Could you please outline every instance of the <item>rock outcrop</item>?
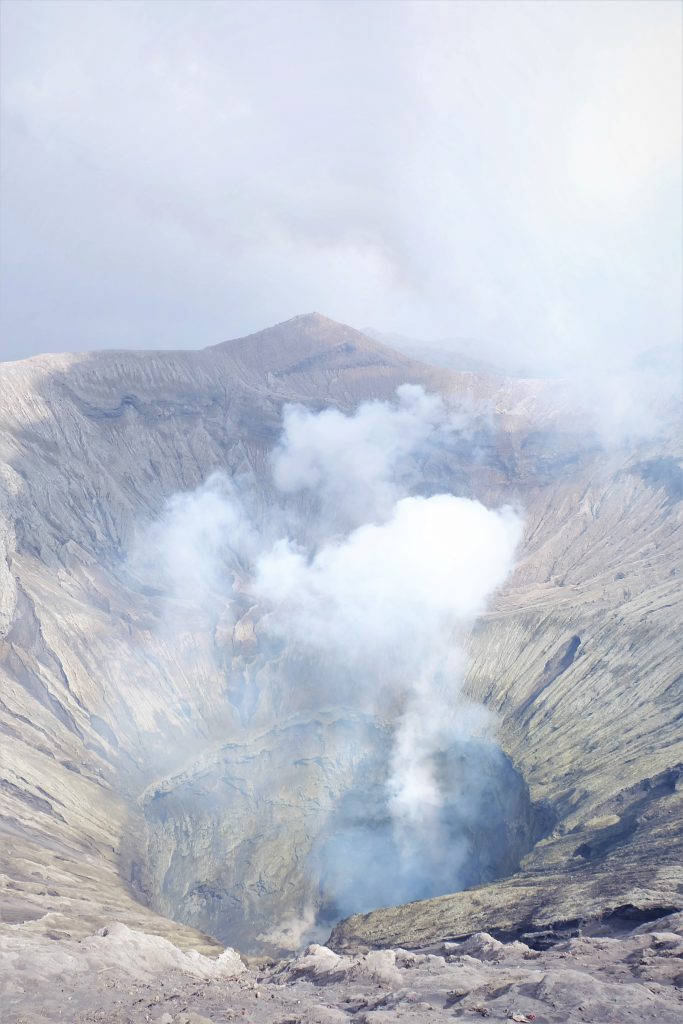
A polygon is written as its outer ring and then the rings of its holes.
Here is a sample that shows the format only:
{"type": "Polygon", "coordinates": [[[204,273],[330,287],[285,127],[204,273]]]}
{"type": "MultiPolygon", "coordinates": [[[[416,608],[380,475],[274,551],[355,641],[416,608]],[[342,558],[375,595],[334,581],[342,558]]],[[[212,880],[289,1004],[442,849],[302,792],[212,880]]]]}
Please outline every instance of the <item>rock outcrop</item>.
{"type": "Polygon", "coordinates": [[[39,935],[28,945],[25,935],[0,935],[0,998],[6,1020],[86,1024],[209,1024],[246,1020],[254,1024],[396,1024],[434,1024],[482,1018],[526,1024],[580,1024],[589,1020],[615,1024],[645,1021],[678,1024],[683,1006],[683,978],[680,964],[683,947],[681,914],[662,920],[661,928],[641,927],[618,935],[588,935],[560,941],[548,951],[538,952],[519,942],[503,943],[482,932],[466,943],[445,943],[420,953],[399,948],[342,956],[326,947],[312,943],[300,956],[277,963],[250,963],[247,969],[230,949],[216,959],[183,953],[164,940],[116,924],[78,943],[69,939],[56,943],[39,935]]]}

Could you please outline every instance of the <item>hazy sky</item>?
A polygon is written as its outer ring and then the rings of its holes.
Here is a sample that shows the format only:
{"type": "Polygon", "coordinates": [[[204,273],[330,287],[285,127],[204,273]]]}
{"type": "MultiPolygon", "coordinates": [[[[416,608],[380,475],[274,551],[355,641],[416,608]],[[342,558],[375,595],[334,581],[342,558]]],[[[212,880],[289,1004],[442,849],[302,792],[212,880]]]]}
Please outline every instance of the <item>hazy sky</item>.
{"type": "Polygon", "coordinates": [[[491,350],[551,365],[569,359],[626,362],[643,349],[681,344],[681,5],[676,2],[352,2],[78,2],[5,0],[2,4],[2,357],[50,351],[114,347],[202,347],[314,309],[350,324],[425,338],[475,337],[491,350]]]}

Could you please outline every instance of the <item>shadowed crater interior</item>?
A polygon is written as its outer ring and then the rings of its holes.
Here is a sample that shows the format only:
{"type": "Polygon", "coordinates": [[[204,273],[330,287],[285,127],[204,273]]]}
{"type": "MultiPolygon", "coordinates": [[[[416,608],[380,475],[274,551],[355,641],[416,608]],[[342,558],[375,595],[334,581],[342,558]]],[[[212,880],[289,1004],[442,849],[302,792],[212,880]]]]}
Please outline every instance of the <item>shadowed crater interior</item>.
{"type": "Polygon", "coordinates": [[[154,909],[250,952],[274,952],[294,948],[314,938],[325,939],[334,923],[351,914],[460,890],[512,874],[533,845],[552,825],[552,812],[531,803],[526,783],[503,752],[493,743],[478,739],[465,740],[432,758],[439,799],[437,805],[425,807],[422,819],[408,823],[392,812],[388,769],[392,730],[369,721],[359,733],[358,722],[338,720],[300,724],[271,731],[247,743],[226,745],[211,762],[167,780],[148,794],[143,805],[147,831],[145,850],[133,866],[138,890],[154,909]]]}

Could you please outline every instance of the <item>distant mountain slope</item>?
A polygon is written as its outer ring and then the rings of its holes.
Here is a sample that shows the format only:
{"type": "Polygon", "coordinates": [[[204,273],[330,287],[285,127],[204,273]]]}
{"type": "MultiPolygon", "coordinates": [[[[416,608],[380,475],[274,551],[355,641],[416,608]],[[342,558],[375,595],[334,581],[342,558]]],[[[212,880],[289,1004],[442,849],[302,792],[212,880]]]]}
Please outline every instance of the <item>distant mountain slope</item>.
{"type": "Polygon", "coordinates": [[[459,371],[494,374],[500,376],[509,375],[511,371],[496,364],[483,355],[483,346],[474,339],[468,338],[428,342],[394,333],[384,333],[373,328],[365,328],[364,333],[374,340],[390,346],[408,358],[415,359],[448,369],[459,371]]]}

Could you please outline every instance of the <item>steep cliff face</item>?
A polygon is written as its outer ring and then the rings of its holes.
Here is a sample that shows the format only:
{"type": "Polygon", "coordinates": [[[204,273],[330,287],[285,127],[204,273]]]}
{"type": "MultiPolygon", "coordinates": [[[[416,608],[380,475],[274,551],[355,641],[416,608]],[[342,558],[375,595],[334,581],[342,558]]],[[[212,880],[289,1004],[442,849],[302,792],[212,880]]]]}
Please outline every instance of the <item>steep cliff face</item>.
{"type": "Polygon", "coordinates": [[[627,904],[652,910],[680,904],[681,729],[680,454],[668,438],[609,456],[597,449],[563,410],[561,392],[547,384],[444,371],[415,363],[351,330],[314,314],[202,352],[116,352],[39,358],[0,367],[2,452],[0,504],[0,808],[3,921],[50,934],[83,935],[113,918],[196,946],[197,928],[247,946],[279,914],[304,915],[317,894],[305,866],[338,801],[356,785],[359,766],[378,740],[356,750],[345,738],[342,708],[322,714],[287,695],[281,667],[254,653],[249,603],[234,631],[199,621],[190,601],[180,603],[174,633],[162,628],[168,600],[130,575],[125,558],[136,536],[175,492],[194,489],[216,470],[249,476],[265,504],[269,499],[267,464],[286,401],[350,410],[366,398],[389,398],[404,381],[488,403],[493,416],[475,446],[457,445],[439,465],[423,467],[426,482],[494,504],[515,499],[524,506],[526,533],[517,571],[466,641],[470,655],[468,691],[499,713],[501,746],[524,784],[497,785],[501,803],[507,795],[523,834],[473,881],[512,876],[466,892],[353,918],[334,931],[337,945],[418,943],[483,927],[509,929],[598,914],[627,904]]]}

